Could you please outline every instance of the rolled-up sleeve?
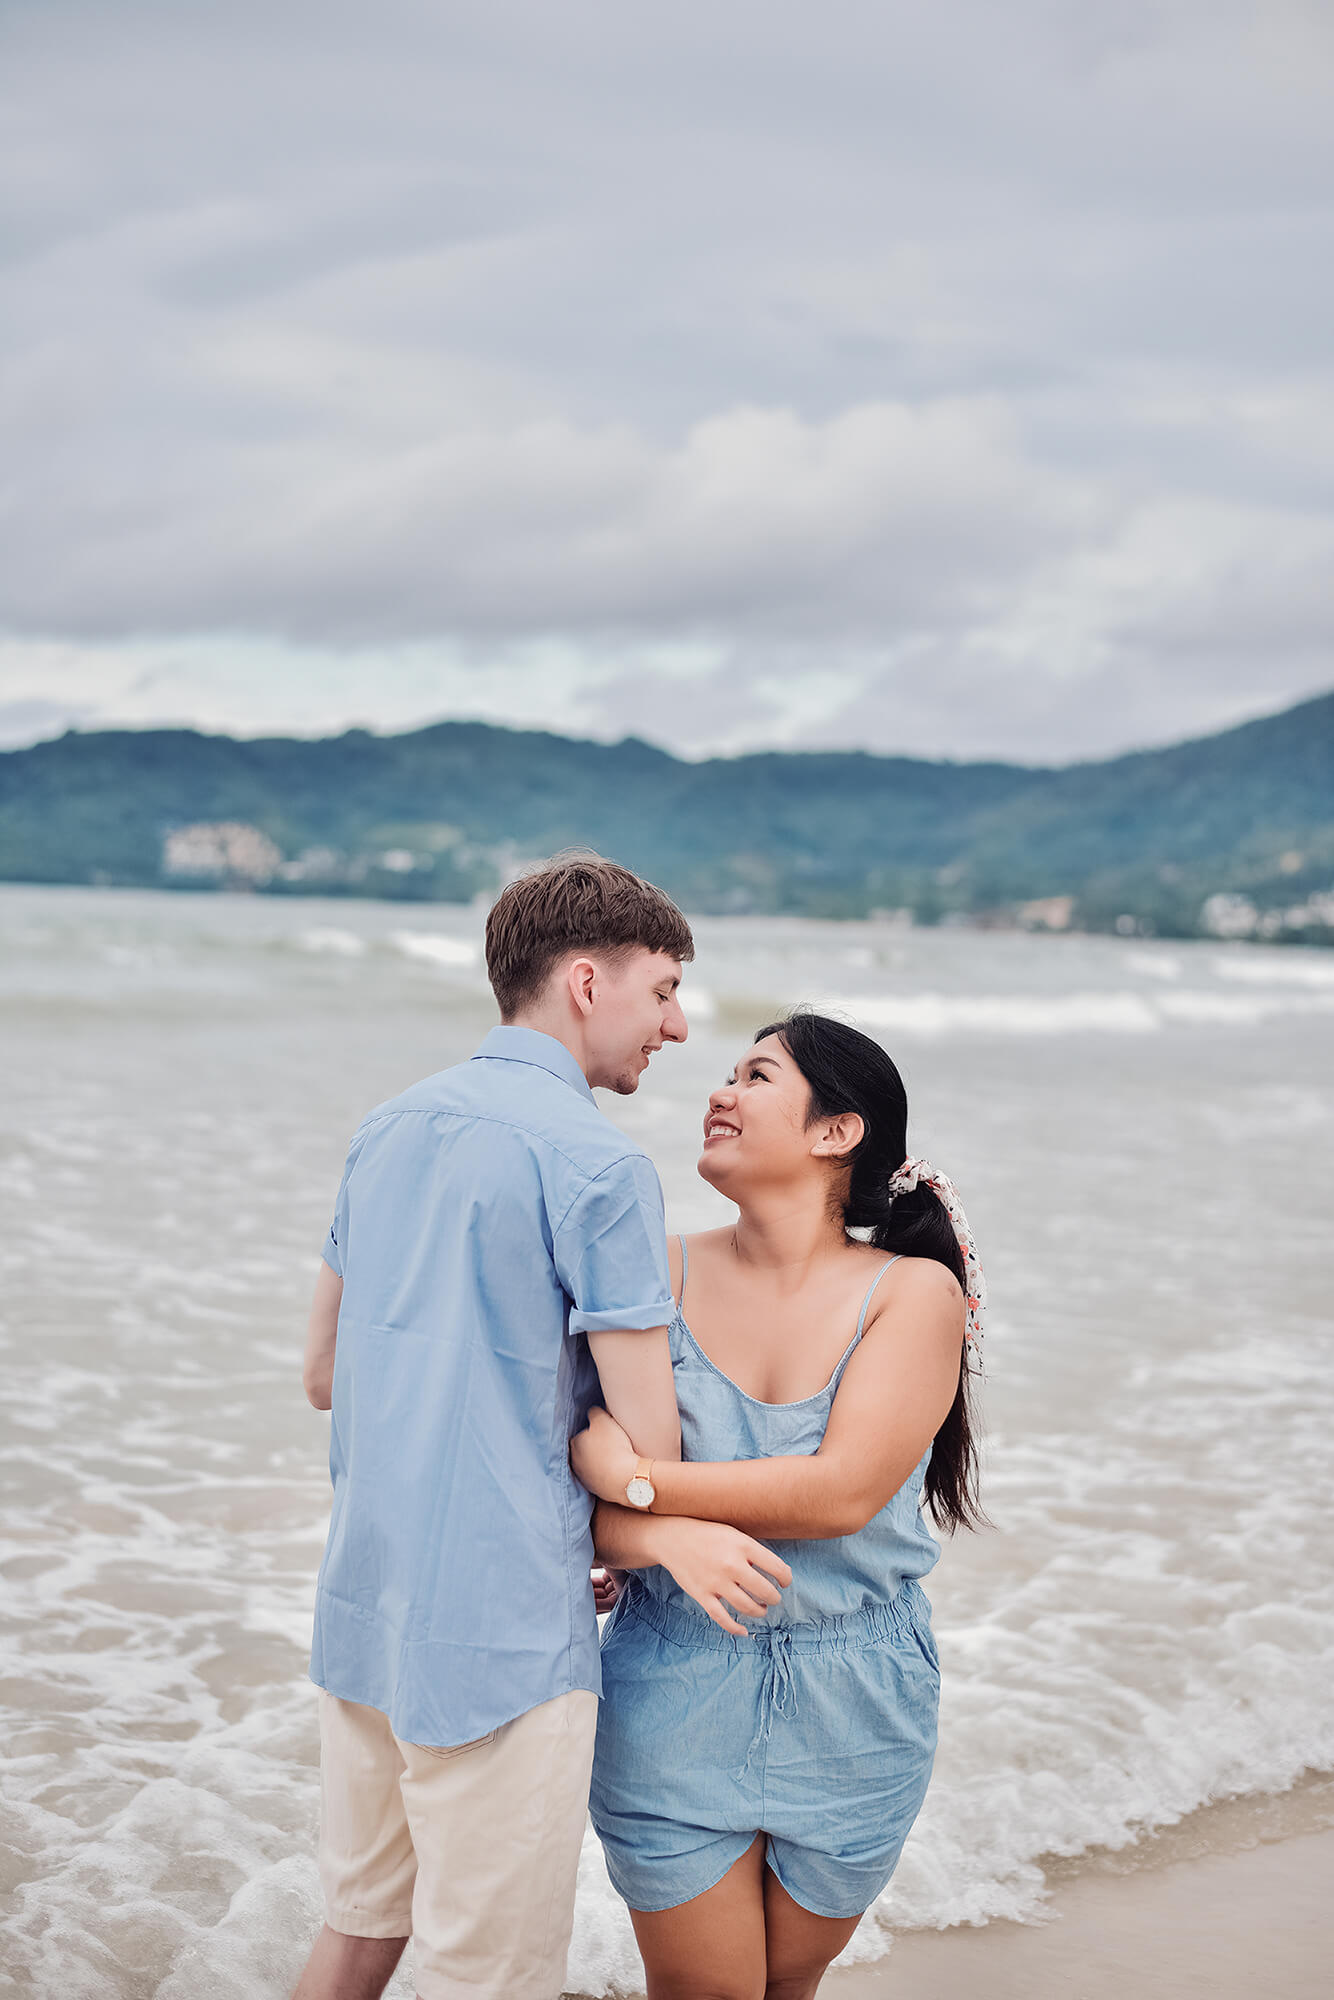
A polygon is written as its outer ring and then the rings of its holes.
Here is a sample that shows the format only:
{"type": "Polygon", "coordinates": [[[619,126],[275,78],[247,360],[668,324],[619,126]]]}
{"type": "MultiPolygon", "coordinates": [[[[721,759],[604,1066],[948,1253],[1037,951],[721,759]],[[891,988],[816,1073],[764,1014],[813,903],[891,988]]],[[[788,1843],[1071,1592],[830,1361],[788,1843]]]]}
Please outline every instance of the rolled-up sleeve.
{"type": "Polygon", "coordinates": [[[663,1201],[659,1179],[650,1162],[642,1155],[627,1155],[589,1181],[572,1203],[554,1236],[553,1255],[558,1276],[572,1303],[569,1324],[570,1332],[648,1330],[669,1324],[674,1312],[667,1265],[663,1201]]]}
{"type": "Polygon", "coordinates": [[[322,1247],[322,1259],[338,1277],[343,1277],[342,1257],[337,1235],[339,1219],[336,1212],[322,1247]]]}
{"type": "Polygon", "coordinates": [[[353,1136],[342,1175],[329,1230],[325,1238],[321,1253],[324,1261],[339,1278],[345,1277],[344,1258],[348,1238],[349,1186],[354,1166],[360,1152],[366,1128],[364,1123],[353,1136]]]}

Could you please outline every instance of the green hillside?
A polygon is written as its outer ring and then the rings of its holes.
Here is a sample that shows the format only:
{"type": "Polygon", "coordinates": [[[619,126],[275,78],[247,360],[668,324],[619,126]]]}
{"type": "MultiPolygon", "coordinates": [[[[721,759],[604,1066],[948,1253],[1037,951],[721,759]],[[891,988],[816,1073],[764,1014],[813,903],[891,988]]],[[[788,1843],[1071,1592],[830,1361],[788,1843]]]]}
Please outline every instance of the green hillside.
{"type": "Polygon", "coordinates": [[[476,724],[448,723],[390,738],[354,731],[329,740],[239,740],[185,730],[79,733],[0,755],[0,879],[163,886],[255,886],[273,893],[341,893],[461,901],[493,889],[515,865],[575,843],[592,845],[653,876],[691,909],[863,915],[878,909],[911,909],[918,920],[1025,921],[1194,935],[1208,897],[1249,898],[1261,934],[1328,939],[1334,916],[1320,899],[1334,889],[1334,693],[1210,738],[1106,761],[1049,770],[838,753],[769,753],[690,764],[633,738],[612,746],[476,724]]]}

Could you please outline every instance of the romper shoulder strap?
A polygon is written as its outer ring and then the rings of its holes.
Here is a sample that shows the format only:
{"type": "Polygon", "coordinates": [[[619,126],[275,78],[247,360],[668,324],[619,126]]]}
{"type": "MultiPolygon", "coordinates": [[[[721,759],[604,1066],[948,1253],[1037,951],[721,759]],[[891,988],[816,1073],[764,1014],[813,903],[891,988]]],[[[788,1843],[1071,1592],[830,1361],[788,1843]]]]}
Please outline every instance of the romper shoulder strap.
{"type": "Polygon", "coordinates": [[[883,1276],[894,1262],[900,1261],[902,1253],[896,1253],[883,1264],[875,1275],[863,1301],[859,1317],[854,1344],[862,1335],[867,1314],[872,1298],[883,1276]]]}
{"type": "Polygon", "coordinates": [[[873,1296],[883,1276],[893,1263],[899,1260],[902,1253],[896,1253],[881,1266],[875,1275],[863,1301],[854,1335],[838,1364],[831,1379],[830,1387],[836,1390],[846,1365],[862,1339],[867,1313],[873,1296]]]}
{"type": "Polygon", "coordinates": [[[688,1263],[689,1255],[685,1234],[678,1234],[678,1241],[682,1258],[680,1284],[677,1302],[678,1309],[683,1311],[684,1297],[688,1272],[688,1263]]]}

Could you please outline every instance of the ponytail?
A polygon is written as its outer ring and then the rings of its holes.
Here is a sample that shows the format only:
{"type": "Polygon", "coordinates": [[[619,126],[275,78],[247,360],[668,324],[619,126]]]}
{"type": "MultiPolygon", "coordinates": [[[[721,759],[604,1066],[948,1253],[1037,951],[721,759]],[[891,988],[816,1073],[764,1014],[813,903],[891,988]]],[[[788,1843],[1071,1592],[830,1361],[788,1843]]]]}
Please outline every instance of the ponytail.
{"type": "MultiPolygon", "coordinates": [[[[891,1197],[886,1182],[879,1191],[867,1191],[858,1205],[850,1198],[844,1217],[849,1226],[870,1226],[872,1245],[891,1254],[933,1258],[952,1272],[967,1299],[969,1289],[965,1261],[948,1212],[936,1192],[924,1182],[911,1191],[891,1197]]],[[[969,1365],[969,1341],[961,1345],[959,1372],[953,1402],[935,1437],[924,1483],[925,1500],[937,1525],[951,1534],[960,1528],[979,1528],[985,1521],[978,1498],[978,1462],[975,1415],[972,1408],[972,1370],[969,1365]]],[[[853,1191],[857,1185],[857,1170],[854,1164],[853,1191]]]]}

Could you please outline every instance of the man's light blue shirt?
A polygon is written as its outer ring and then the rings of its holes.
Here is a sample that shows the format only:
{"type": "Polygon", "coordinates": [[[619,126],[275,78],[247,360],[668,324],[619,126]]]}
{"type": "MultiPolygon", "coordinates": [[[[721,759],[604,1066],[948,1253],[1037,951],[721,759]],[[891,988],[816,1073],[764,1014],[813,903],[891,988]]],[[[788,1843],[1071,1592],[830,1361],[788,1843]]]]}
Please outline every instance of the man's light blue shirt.
{"type": "Polygon", "coordinates": [[[591,1580],[591,1501],[569,1472],[568,1443],[599,1391],[585,1335],[589,1331],[664,1327],[672,1316],[660,1183],[648,1158],[600,1114],[577,1061],[556,1039],[526,1028],[497,1027],[472,1060],[432,1076],[368,1115],[352,1139],[324,1259],[343,1280],[332,1394],[332,1516],[317,1588],[311,1679],[334,1695],[383,1710],[400,1739],[447,1746],[471,1740],[571,1689],[602,1691],[591,1580]]]}

